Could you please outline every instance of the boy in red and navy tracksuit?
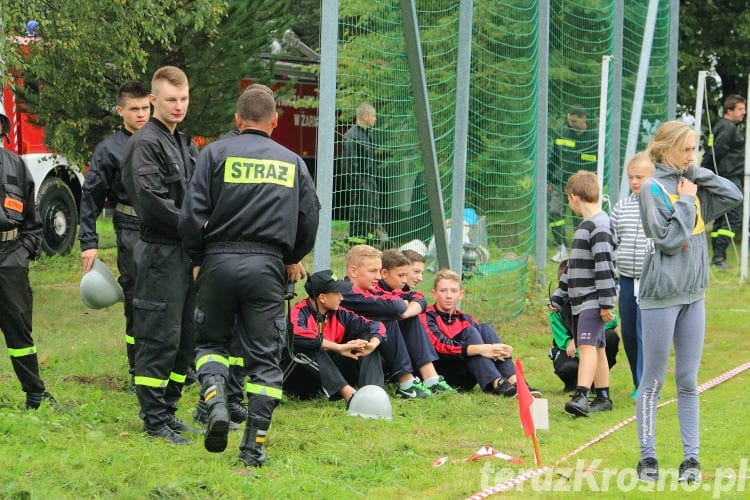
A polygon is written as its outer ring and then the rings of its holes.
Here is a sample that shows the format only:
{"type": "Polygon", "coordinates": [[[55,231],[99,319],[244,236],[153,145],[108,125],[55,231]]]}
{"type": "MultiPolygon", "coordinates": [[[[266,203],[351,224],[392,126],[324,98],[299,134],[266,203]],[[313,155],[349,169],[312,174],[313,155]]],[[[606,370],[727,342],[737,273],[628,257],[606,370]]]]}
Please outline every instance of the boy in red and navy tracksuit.
{"type": "Polygon", "coordinates": [[[421,326],[418,331],[423,338],[422,345],[426,346],[423,352],[408,350],[409,343],[399,327],[399,320],[415,317],[422,312],[423,306],[416,302],[408,302],[395,293],[388,292],[378,286],[383,265],[383,253],[373,247],[366,245],[355,245],[346,254],[347,278],[352,284],[352,289],[344,294],[343,306],[369,319],[383,322],[386,329],[386,340],[381,350],[386,377],[398,383],[397,396],[407,399],[430,397],[433,393],[453,390],[438,375],[432,362],[437,356],[430,353],[431,347],[421,326]],[[424,379],[424,383],[413,374],[415,364],[424,379]]]}
{"type": "Polygon", "coordinates": [[[484,392],[513,397],[517,393],[515,370],[511,356],[513,351],[512,346],[501,343],[499,336],[491,325],[478,323],[473,316],[456,309],[456,305],[463,298],[464,292],[461,287],[461,277],[455,272],[444,268],[435,275],[433,293],[436,303],[428,307],[425,313],[419,316],[431,341],[438,353],[439,359],[435,364],[440,372],[452,386],[466,390],[470,390],[478,383],[484,392]]]}
{"type": "MultiPolygon", "coordinates": [[[[342,293],[351,290],[351,283],[338,280],[328,269],[310,275],[305,285],[308,298],[296,304],[291,312],[294,353],[307,353],[317,362],[319,374],[314,370],[306,370],[306,375],[312,375],[317,379],[314,383],[316,392],[321,388],[330,401],[343,398],[347,403],[356,391],[355,387],[370,385],[384,386],[384,378],[379,347],[385,336],[385,328],[382,323],[368,320],[348,310],[338,307],[342,300],[342,293]]],[[[302,397],[309,396],[309,377],[306,382],[287,377],[283,390],[302,397]]]]}

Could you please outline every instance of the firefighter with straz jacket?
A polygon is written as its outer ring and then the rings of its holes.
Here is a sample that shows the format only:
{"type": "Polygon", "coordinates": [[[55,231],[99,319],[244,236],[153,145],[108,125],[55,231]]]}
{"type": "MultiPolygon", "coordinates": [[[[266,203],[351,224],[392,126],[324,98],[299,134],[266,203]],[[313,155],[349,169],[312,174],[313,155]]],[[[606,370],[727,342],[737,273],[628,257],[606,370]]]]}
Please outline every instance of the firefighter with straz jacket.
{"type": "Polygon", "coordinates": [[[273,410],[282,397],[282,372],[280,362],[286,327],[284,311],[284,288],[289,278],[298,279],[301,268],[299,261],[312,249],[318,225],[320,207],[309,172],[301,157],[272,140],[270,136],[279,121],[271,89],[256,86],[244,91],[238,99],[235,119],[240,135],[210,144],[201,151],[180,216],[180,233],[192,261],[197,282],[196,315],[196,367],[209,413],[204,443],[209,452],[222,452],[226,447],[230,417],[226,397],[226,382],[229,371],[229,357],[234,321],[238,317],[244,361],[248,371],[246,390],[248,398],[248,413],[239,459],[244,466],[260,466],[267,460],[263,446],[271,421],[273,410]]]}

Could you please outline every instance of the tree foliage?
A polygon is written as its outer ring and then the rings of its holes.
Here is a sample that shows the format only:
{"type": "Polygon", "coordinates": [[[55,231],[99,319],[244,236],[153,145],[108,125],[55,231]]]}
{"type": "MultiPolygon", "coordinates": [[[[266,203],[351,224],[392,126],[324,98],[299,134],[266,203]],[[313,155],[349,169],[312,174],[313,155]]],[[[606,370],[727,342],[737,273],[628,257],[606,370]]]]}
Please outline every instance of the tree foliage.
{"type": "Polygon", "coordinates": [[[154,70],[163,64],[172,64],[185,69],[191,85],[191,106],[182,129],[188,133],[210,136],[219,134],[233,126],[232,118],[241,80],[249,78],[264,83],[271,83],[272,77],[268,62],[261,59],[272,39],[280,35],[291,20],[283,13],[284,3],[270,0],[256,0],[249,4],[241,0],[83,0],[65,3],[64,10],[53,0],[28,0],[2,8],[6,39],[21,35],[28,19],[36,20],[40,27],[36,39],[27,45],[7,42],[3,47],[4,59],[10,67],[20,68],[27,85],[18,89],[19,97],[28,103],[45,129],[48,146],[80,165],[87,164],[92,148],[120,123],[113,111],[116,88],[125,80],[134,79],[149,83],[154,70]]]}
{"type": "Polygon", "coordinates": [[[748,88],[748,60],[747,51],[750,44],[750,11],[747,0],[681,0],[680,5],[679,65],[678,78],[679,82],[678,99],[681,111],[694,112],[695,98],[695,87],[699,70],[714,71],[719,80],[708,77],[706,90],[709,97],[710,111],[720,113],[722,100],[730,94],[746,95],[748,88]]]}

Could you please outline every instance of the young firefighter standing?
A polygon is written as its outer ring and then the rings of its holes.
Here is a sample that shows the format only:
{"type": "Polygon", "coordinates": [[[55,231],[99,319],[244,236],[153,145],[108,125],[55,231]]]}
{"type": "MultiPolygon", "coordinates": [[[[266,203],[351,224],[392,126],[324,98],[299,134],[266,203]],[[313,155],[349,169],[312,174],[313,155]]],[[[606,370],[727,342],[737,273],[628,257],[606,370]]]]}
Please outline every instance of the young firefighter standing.
{"type": "Polygon", "coordinates": [[[229,356],[235,331],[239,333],[249,379],[246,385],[248,400],[248,414],[238,460],[246,466],[261,466],[266,460],[264,445],[274,409],[282,397],[281,347],[285,340],[284,290],[287,281],[300,279],[302,271],[299,262],[312,249],[318,225],[320,207],[310,175],[304,162],[299,156],[271,139],[271,135],[278,122],[275,100],[269,88],[252,88],[243,92],[237,102],[235,121],[241,134],[210,144],[201,151],[180,218],[180,232],[193,263],[198,289],[195,312],[197,333],[195,358],[197,371],[209,413],[204,445],[209,452],[222,452],[226,447],[230,416],[227,400],[226,382],[229,375],[229,356]],[[236,318],[240,328],[233,329],[236,318]]]}
{"type": "MultiPolygon", "coordinates": [[[[0,238],[0,324],[13,368],[26,395],[26,409],[37,409],[45,399],[54,404],[54,399],[45,389],[45,385],[40,376],[36,348],[32,336],[32,321],[33,297],[28,275],[29,262],[38,255],[42,234],[42,226],[37,214],[34,201],[35,189],[32,175],[22,158],[0,147],[0,238]]],[[[8,132],[10,123],[0,100],[0,142],[8,132]]]]}
{"type": "Polygon", "coordinates": [[[122,119],[122,126],[117,132],[96,146],[82,189],[79,220],[80,228],[79,237],[84,274],[90,271],[98,253],[98,235],[96,231],[96,220],[106,201],[116,203],[113,221],[117,242],[117,263],[120,276],[118,280],[124,293],[125,334],[131,385],[134,391],[134,368],[135,350],[133,332],[132,307],[135,278],[133,252],[140,235],[140,221],[122,183],[121,166],[127,143],[132,134],[148,122],[150,115],[149,94],[139,81],[127,81],[118,88],[116,111],[122,119]]]}
{"type": "Polygon", "coordinates": [[[605,347],[605,324],[614,318],[613,309],[616,296],[616,290],[613,254],[615,249],[609,216],[600,209],[599,202],[599,186],[596,174],[582,170],[570,176],[565,190],[571,210],[583,219],[575,231],[568,264],[567,283],[561,282],[551,298],[550,309],[557,311],[563,309],[565,297],[569,298],[574,320],[579,357],[578,379],[575,393],[565,405],[566,412],[578,416],[587,416],[591,412],[611,410],[613,406],[609,392],[609,367],[605,347]],[[595,398],[589,404],[589,391],[593,382],[595,390],[595,398]]]}
{"type": "Polygon", "coordinates": [[[164,66],[156,71],[152,79],[150,100],[153,107],[153,117],[129,140],[122,166],[122,178],[128,195],[141,219],[141,237],[134,250],[136,277],[133,299],[133,328],[136,348],[135,359],[135,384],[145,431],[150,436],[164,439],[173,444],[191,444],[180,432],[199,432],[180,420],[175,415],[188,369],[192,361],[195,338],[194,327],[194,294],[190,260],[184,250],[177,228],[179,212],[187,186],[194,169],[195,148],[189,138],[179,132],[176,127],[186,117],[189,101],[188,79],[183,71],[173,66],[164,66]]]}
{"type": "Polygon", "coordinates": [[[658,399],[669,360],[670,344],[674,344],[678,410],[684,460],[679,467],[679,480],[691,482],[700,480],[699,449],[699,405],[697,379],[705,335],[705,292],[708,282],[708,247],[705,235],[705,221],[719,218],[742,200],[742,193],[731,180],[721,177],[709,170],[692,165],[697,141],[694,129],[680,121],[669,121],[660,126],[647,150],[649,157],[656,162],[656,170],[653,176],[643,184],[640,194],[640,208],[644,231],[648,239],[646,255],[640,283],[639,298],[642,319],[643,371],[636,401],[636,416],[640,454],[637,470],[641,480],[656,481],[659,475],[655,447],[655,426],[658,399]]]}

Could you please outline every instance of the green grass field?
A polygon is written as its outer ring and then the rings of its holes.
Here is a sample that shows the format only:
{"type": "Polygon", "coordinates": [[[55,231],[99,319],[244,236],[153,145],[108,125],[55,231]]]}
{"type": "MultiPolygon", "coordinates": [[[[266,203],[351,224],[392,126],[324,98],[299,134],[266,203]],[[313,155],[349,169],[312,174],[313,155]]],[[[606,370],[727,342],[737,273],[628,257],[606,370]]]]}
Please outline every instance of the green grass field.
{"type": "MultiPolygon", "coordinates": [[[[37,412],[23,410],[24,397],[5,355],[0,361],[0,498],[384,498],[464,498],[535,468],[532,441],[523,435],[515,401],[474,392],[419,401],[393,400],[394,421],[373,421],[345,416],[344,403],[284,401],[276,410],[267,445],[268,463],[262,469],[248,469],[235,464],[241,433],[232,432],[226,453],[207,454],[199,438],[192,446],[177,447],[144,436],[135,396],[129,394],[121,304],[102,310],[87,310],[79,300],[80,254],[76,251],[67,257],[43,258],[32,265],[31,278],[35,296],[34,333],[45,381],[59,403],[56,409],[45,406],[37,412]],[[525,461],[519,465],[493,458],[458,463],[486,444],[525,461]],[[433,468],[433,460],[448,456],[447,464],[433,468]]],[[[614,411],[576,420],[562,411],[566,397],[546,355],[550,343],[544,292],[530,292],[523,315],[494,325],[523,361],[527,379],[549,399],[550,430],[537,431],[543,465],[556,467],[502,495],[513,498],[575,497],[594,491],[604,498],[638,498],[652,495],[634,477],[638,453],[634,424],[628,424],[559,463],[562,458],[634,414],[626,357],[622,351],[612,372],[614,411]]],[[[749,373],[745,372],[701,394],[701,461],[705,478],[701,484],[684,488],[669,481],[656,484],[665,498],[747,498],[750,407],[747,400],[749,373]]],[[[701,384],[750,361],[750,291],[738,283],[738,269],[714,274],[707,298],[707,334],[700,380],[701,384]]],[[[657,447],[662,468],[676,468],[682,459],[675,402],[659,410],[657,447]]],[[[101,220],[102,258],[115,270],[111,223],[101,220]]],[[[185,391],[178,416],[189,421],[199,392],[193,385],[185,391]]],[[[661,400],[666,403],[676,396],[671,367],[661,400]]],[[[492,308],[473,312],[480,318],[492,308]]]]}

